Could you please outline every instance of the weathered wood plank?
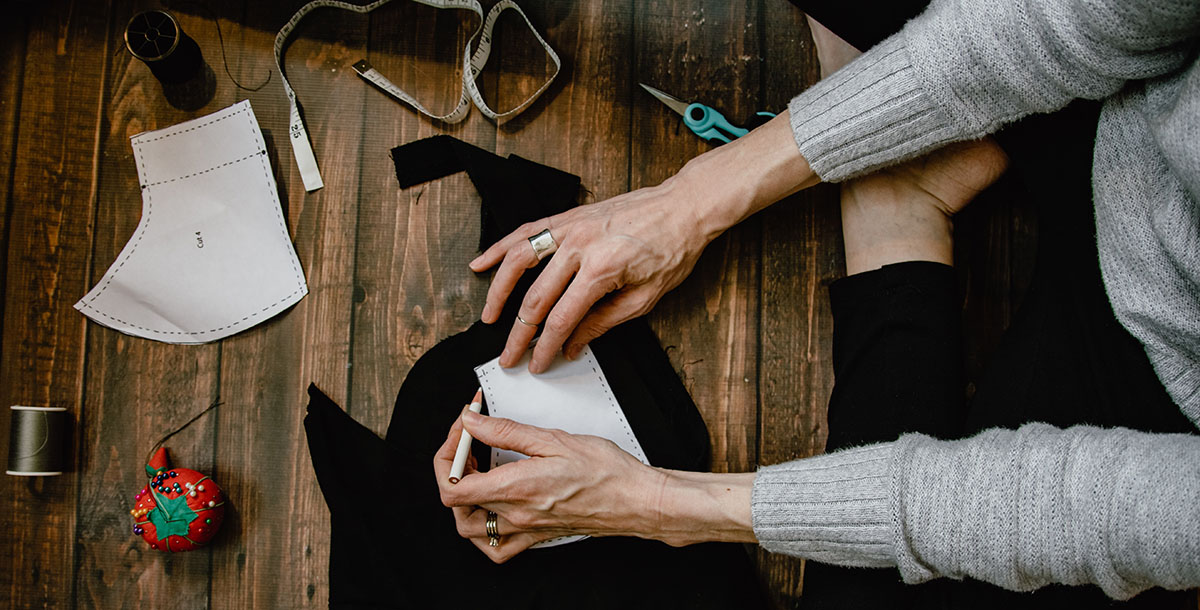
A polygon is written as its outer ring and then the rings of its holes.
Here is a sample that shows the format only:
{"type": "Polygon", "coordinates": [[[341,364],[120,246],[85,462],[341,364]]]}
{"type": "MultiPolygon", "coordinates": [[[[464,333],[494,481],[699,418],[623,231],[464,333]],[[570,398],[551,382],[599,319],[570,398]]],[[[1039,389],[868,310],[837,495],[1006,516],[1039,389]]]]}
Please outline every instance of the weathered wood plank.
{"type": "MultiPolygon", "coordinates": [[[[142,467],[153,444],[218,400],[219,345],[180,346],[132,337],[91,323],[88,336],[85,420],[82,448],[83,478],[81,483],[76,584],[79,606],[105,608],[127,605],[204,607],[209,604],[210,549],[183,554],[167,554],[149,549],[144,541],[130,533],[134,493],[147,481],[142,467]]],[[[114,261],[139,224],[143,202],[129,137],[141,132],[163,128],[221,109],[237,100],[236,90],[223,74],[217,32],[208,18],[176,12],[181,28],[198,43],[213,74],[216,90],[208,103],[190,112],[171,107],[164,90],[145,65],[124,52],[110,55],[109,107],[100,137],[100,181],[91,278],[96,281],[114,261]]],[[[209,414],[166,442],[173,465],[213,473],[216,413],[209,414]]],[[[119,46],[125,22],[114,17],[110,30],[110,44],[119,46]]],[[[142,7],[114,6],[113,15],[129,15],[142,7]]]]}
{"type": "MultiPolygon", "coordinates": [[[[762,380],[763,418],[760,441],[760,463],[765,465],[821,452],[825,438],[824,419],[832,378],[829,338],[832,333],[832,321],[828,307],[827,284],[844,274],[837,187],[821,186],[778,203],[763,213],[763,279],[762,380]]],[[[765,4],[768,40],[764,71],[772,76],[765,81],[764,96],[770,109],[784,113],[789,99],[820,78],[803,13],[789,6],[765,4]]]]}
{"type": "MultiPolygon", "coordinates": [[[[832,323],[827,290],[828,283],[844,274],[837,187],[820,186],[778,203],[763,213],[763,258],[760,398],[759,465],[769,465],[822,452],[826,436],[825,415],[833,381],[831,354],[832,323]]],[[[771,111],[786,112],[786,101],[819,79],[819,68],[803,13],[787,4],[764,2],[765,58],[764,101],[771,111]]],[[[777,607],[796,607],[802,590],[803,562],[793,557],[769,554],[758,549],[759,570],[777,607]]]]}
{"type": "MultiPolygon", "coordinates": [[[[13,209],[15,161],[17,157],[17,141],[19,130],[19,114],[27,49],[26,40],[30,23],[30,6],[11,6],[11,18],[0,23],[0,190],[3,194],[3,216],[0,220],[0,322],[4,319],[5,292],[7,288],[5,278],[8,268],[9,242],[8,225],[13,209]]],[[[0,455],[7,456],[10,419],[5,415],[0,423],[0,455]]],[[[2,539],[1,553],[7,549],[14,533],[6,529],[2,539]]]]}
{"type": "MultiPolygon", "coordinates": [[[[687,281],[665,297],[650,315],[651,322],[707,423],[712,443],[715,472],[750,470],[755,461],[757,438],[757,365],[760,231],[758,219],[750,219],[711,243],[687,281]]],[[[634,13],[634,86],[641,81],[686,100],[703,102],[719,109],[735,123],[752,114],[757,106],[759,41],[755,2],[647,2],[634,13]]],[[[677,116],[638,87],[633,93],[631,188],[657,184],[676,172],[685,162],[711,146],[688,131],[677,116]]]]}
{"type": "MultiPolygon", "coordinates": [[[[13,178],[21,94],[26,56],[26,41],[29,25],[29,6],[10,7],[11,15],[0,24],[0,189],[3,193],[4,210],[11,210],[13,191],[13,178]]],[[[0,245],[0,270],[6,271],[7,241],[0,245]]],[[[0,222],[0,239],[7,239],[7,214],[0,222]]],[[[4,289],[4,282],[0,277],[0,290],[4,289]]]]}
{"type": "MultiPolygon", "coordinates": [[[[106,3],[58,1],[42,7],[27,7],[28,13],[5,25],[5,92],[11,95],[4,115],[18,119],[19,131],[5,130],[7,141],[5,161],[6,204],[11,215],[6,261],[4,318],[0,373],[3,377],[0,403],[66,407],[75,419],[81,416],[84,337],[84,320],[71,306],[85,291],[95,202],[96,174],[93,149],[101,117],[109,8],[106,3]]],[[[0,552],[4,557],[2,595],[12,607],[66,607],[72,605],[78,471],[56,477],[24,478],[5,476],[0,483],[0,552]]],[[[7,455],[8,413],[4,414],[0,442],[7,455]]]]}
{"type": "MultiPolygon", "coordinates": [[[[543,0],[523,3],[523,8],[558,54],[564,66],[555,84],[525,113],[501,126],[498,136],[497,154],[515,154],[579,175],[589,193],[588,201],[599,201],[629,191],[630,119],[631,96],[642,92],[630,90],[632,65],[629,60],[632,2],[621,0],[568,4],[543,0]]],[[[497,109],[509,109],[527,98],[553,70],[553,65],[523,22],[511,18],[500,31],[499,91],[493,98],[497,109]]]]}
{"type": "MultiPolygon", "coordinates": [[[[474,257],[479,227],[479,198],[465,172],[403,190],[398,185],[389,150],[398,145],[445,133],[491,151],[495,145],[495,125],[474,109],[463,122],[454,125],[432,120],[371,87],[366,92],[366,112],[371,125],[364,133],[355,265],[355,288],[350,402],[346,407],[355,418],[381,435],[386,431],[397,390],[414,362],[441,339],[465,329],[477,319],[486,293],[486,279],[474,277],[466,265],[474,257]]],[[[457,103],[461,89],[461,52],[478,21],[469,11],[441,10],[408,2],[375,11],[371,20],[369,60],[381,72],[436,113],[446,113],[457,103]]],[[[491,70],[480,79],[495,80],[491,70]]]]}
{"type": "MultiPolygon", "coordinates": [[[[272,133],[276,156],[276,177],[285,196],[288,223],[311,292],[291,310],[270,321],[223,341],[219,391],[225,404],[218,418],[216,479],[224,486],[232,503],[225,543],[213,548],[212,608],[304,608],[328,606],[329,514],[315,481],[302,425],[307,383],[314,382],[342,403],[347,394],[354,241],[359,185],[365,89],[349,66],[365,55],[368,17],[325,8],[300,24],[285,58],[289,78],[299,96],[326,187],[306,195],[287,140],[287,104],[277,83],[249,96],[263,128],[272,133]]],[[[247,3],[246,24],[265,24],[268,30],[241,28],[231,60],[253,75],[273,64],[271,49],[276,27],[285,22],[302,2],[279,4],[247,3]]]]}

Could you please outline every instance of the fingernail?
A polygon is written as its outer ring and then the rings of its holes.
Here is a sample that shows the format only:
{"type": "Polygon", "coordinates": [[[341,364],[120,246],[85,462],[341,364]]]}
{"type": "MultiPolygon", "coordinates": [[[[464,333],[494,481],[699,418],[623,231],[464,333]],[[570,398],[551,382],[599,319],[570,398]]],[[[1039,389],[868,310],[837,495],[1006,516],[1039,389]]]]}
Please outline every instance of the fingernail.
{"type": "Polygon", "coordinates": [[[546,367],[543,363],[537,360],[531,360],[529,367],[529,371],[533,374],[539,374],[545,371],[546,367]]]}
{"type": "Polygon", "coordinates": [[[464,412],[463,417],[464,422],[468,422],[473,425],[481,423],[483,416],[468,409],[468,410],[464,412]]]}
{"type": "Polygon", "coordinates": [[[581,345],[570,345],[567,349],[563,355],[569,360],[575,360],[578,356],[581,350],[581,345]]]}
{"type": "Polygon", "coordinates": [[[469,264],[470,268],[475,268],[481,261],[482,257],[482,254],[473,259],[469,264]]]}
{"type": "Polygon", "coordinates": [[[510,355],[509,351],[506,347],[502,352],[499,358],[499,362],[502,367],[507,368],[511,366],[509,359],[510,355]]]}
{"type": "Polygon", "coordinates": [[[481,320],[486,323],[490,323],[489,320],[491,316],[491,308],[490,304],[485,304],[482,310],[481,315],[481,320]]]}

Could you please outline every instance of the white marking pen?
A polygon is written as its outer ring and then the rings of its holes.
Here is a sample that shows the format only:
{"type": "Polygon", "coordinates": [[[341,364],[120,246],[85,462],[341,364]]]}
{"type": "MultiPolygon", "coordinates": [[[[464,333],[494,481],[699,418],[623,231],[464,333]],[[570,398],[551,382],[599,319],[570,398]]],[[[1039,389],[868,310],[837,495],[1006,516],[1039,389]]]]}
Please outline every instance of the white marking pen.
{"type": "MultiPolygon", "coordinates": [[[[464,428],[461,433],[460,439],[455,454],[451,470],[448,477],[451,484],[456,484],[462,477],[471,448],[472,436],[464,428]]],[[[471,412],[480,413],[482,406],[482,390],[480,387],[475,394],[468,408],[471,412]]]]}

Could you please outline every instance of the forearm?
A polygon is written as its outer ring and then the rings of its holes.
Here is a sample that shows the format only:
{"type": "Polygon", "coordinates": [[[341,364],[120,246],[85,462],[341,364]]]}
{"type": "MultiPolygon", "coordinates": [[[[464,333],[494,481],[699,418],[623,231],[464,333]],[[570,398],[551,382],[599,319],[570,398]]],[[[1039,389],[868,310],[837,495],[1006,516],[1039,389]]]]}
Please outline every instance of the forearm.
{"type": "Polygon", "coordinates": [[[1121,429],[1106,430],[1081,426],[1062,430],[1043,424],[1029,424],[1018,430],[990,430],[968,439],[946,442],[911,433],[894,442],[866,446],[763,468],[754,483],[753,508],[756,535],[766,549],[830,563],[855,566],[897,566],[906,582],[917,583],[940,577],[970,577],[1025,592],[1052,583],[1100,585],[1108,595],[1122,600],[1155,585],[1175,590],[1200,586],[1200,516],[1195,499],[1200,493],[1200,439],[1192,435],[1156,435],[1121,429]]]}
{"type": "Polygon", "coordinates": [[[919,436],[906,437],[903,450],[897,456],[894,509],[900,517],[897,545],[898,566],[907,582],[917,582],[938,576],[973,577],[1016,590],[1029,590],[1053,583],[1100,585],[1109,596],[1123,600],[1155,585],[1174,590],[1200,586],[1200,466],[1200,438],[1193,435],[1143,433],[1125,429],[1104,429],[1080,426],[1060,430],[1044,424],[1028,424],[1017,430],[990,430],[963,441],[939,441],[919,436]]]}
{"type": "Polygon", "coordinates": [[[1119,90],[1127,80],[1144,79],[1174,70],[1186,60],[1200,19],[1200,5],[1193,0],[1105,0],[1093,3],[1080,0],[938,0],[903,29],[833,75],[797,96],[789,105],[796,141],[806,159],[823,179],[837,182],[928,153],[953,141],[977,139],[1025,115],[1056,110],[1076,98],[1102,99],[1119,90]]]}
{"type": "Polygon", "coordinates": [[[786,112],[739,139],[714,149],[689,161],[680,172],[661,186],[681,190],[678,200],[693,217],[697,226],[708,241],[756,212],[793,193],[816,184],[820,181],[798,150],[786,112]]]}

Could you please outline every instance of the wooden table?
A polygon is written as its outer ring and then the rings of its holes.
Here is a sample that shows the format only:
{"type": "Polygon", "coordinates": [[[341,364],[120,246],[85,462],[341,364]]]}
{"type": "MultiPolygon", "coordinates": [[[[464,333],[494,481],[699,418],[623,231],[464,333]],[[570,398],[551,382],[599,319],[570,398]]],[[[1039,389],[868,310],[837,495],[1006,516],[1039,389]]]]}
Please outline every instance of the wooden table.
{"type": "MultiPolygon", "coordinates": [[[[0,181],[5,191],[0,269],[4,269],[0,403],[67,407],[76,420],[73,472],[52,478],[0,478],[0,555],[6,558],[1,595],[15,607],[302,608],[328,605],[329,514],[316,485],[301,424],[307,384],[313,380],[361,422],[383,433],[396,391],[414,361],[438,341],[469,326],[480,314],[488,279],[468,272],[478,229],[478,196],[462,174],[405,190],[398,187],[388,153],[391,146],[446,133],[502,155],[513,153],[579,174],[594,201],[661,181],[708,147],[636,84],[641,81],[714,106],[736,119],[764,109],[782,111],[789,98],[816,80],[818,71],[803,15],[783,0],[609,0],[585,2],[520,1],[534,23],[563,58],[563,73],[547,93],[519,118],[499,127],[476,112],[458,126],[431,122],[360,81],[349,66],[361,57],[436,109],[450,108],[458,97],[457,58],[475,23],[467,14],[396,2],[367,17],[327,9],[303,22],[286,56],[286,70],[302,101],[326,187],[306,194],[286,139],[288,108],[278,74],[260,91],[241,90],[226,76],[216,24],[220,24],[230,74],[246,85],[260,84],[275,68],[271,47],[276,32],[302,1],[166,3],[201,48],[216,77],[215,97],[197,111],[172,109],[147,67],[122,50],[121,31],[133,12],[160,6],[145,2],[50,0],[10,3],[0,29],[0,181]],[[86,321],[71,305],[97,281],[135,230],[142,204],[128,137],[215,111],[243,99],[250,99],[270,148],[291,232],[311,293],[289,312],[225,340],[200,346],[176,346],[130,337],[86,321]],[[210,473],[227,491],[233,506],[217,545],[179,556],[157,553],[130,533],[132,494],[145,482],[141,464],[155,441],[216,401],[225,403],[168,442],[176,463],[210,473]]],[[[825,286],[843,273],[835,187],[820,187],[782,202],[731,230],[710,246],[691,277],[657,306],[651,322],[709,426],[716,471],[742,471],[820,452],[825,441],[824,408],[832,385],[829,314],[825,286]]],[[[968,327],[987,329],[968,355],[975,363],[1004,324],[1026,275],[1031,229],[1021,210],[1004,201],[964,223],[970,242],[961,248],[968,327]]],[[[497,30],[497,56],[480,81],[496,108],[512,106],[540,83],[551,66],[515,15],[508,13],[497,30]]],[[[749,549],[777,605],[792,607],[800,595],[802,562],[749,549]]],[[[6,454],[8,417],[0,417],[0,454],[6,454]]]]}

